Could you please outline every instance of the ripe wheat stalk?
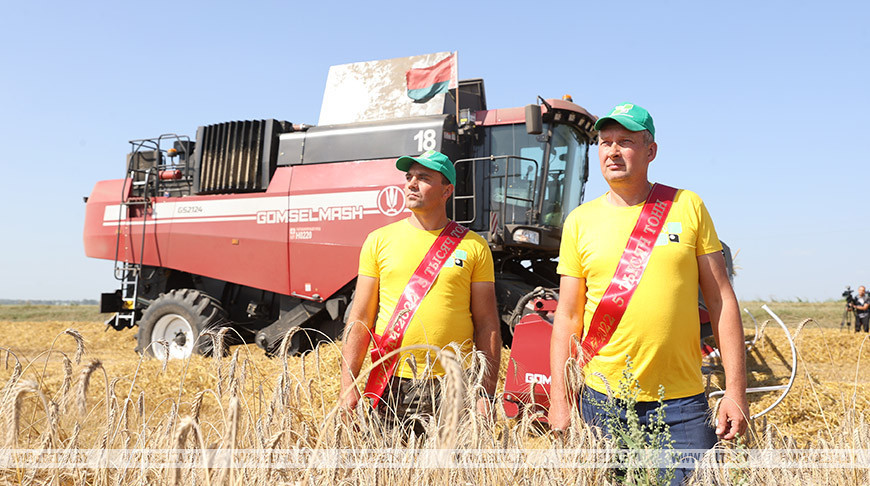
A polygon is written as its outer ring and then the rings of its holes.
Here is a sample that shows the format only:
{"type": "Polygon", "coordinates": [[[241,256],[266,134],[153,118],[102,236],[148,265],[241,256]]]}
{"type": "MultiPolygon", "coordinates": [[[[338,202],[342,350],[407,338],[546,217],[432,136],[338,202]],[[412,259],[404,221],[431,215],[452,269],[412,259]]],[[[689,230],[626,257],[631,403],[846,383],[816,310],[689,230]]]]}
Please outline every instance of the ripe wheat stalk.
{"type": "MultiPolygon", "coordinates": [[[[118,370],[95,356],[84,364],[76,377],[72,355],[85,348],[84,338],[67,344],[76,347],[63,350],[64,340],[58,341],[57,348],[39,355],[39,362],[12,359],[0,402],[7,421],[6,444],[0,454],[16,448],[36,450],[42,458],[56,451],[67,466],[54,469],[0,469],[0,478],[10,482],[129,484],[271,484],[302,481],[329,484],[439,483],[594,484],[612,481],[610,468],[536,467],[513,461],[544,451],[557,451],[579,464],[590,463],[596,450],[609,454],[610,441],[575,417],[567,432],[559,439],[538,424],[540,413],[509,419],[498,401],[493,416],[482,416],[475,410],[478,393],[489,370],[480,354],[464,355],[460,346],[444,350],[431,347],[408,347],[395,351],[399,355],[425,348],[433,358],[424,363],[408,363],[420,377],[426,376],[437,361],[446,372],[441,379],[441,412],[425,422],[426,435],[405,437],[399,428],[386,428],[383,418],[363,404],[347,416],[337,410],[339,357],[336,344],[323,345],[302,358],[289,355],[291,332],[286,335],[275,360],[256,359],[247,349],[236,349],[230,359],[196,357],[179,362],[138,361],[128,370],[118,370]],[[83,450],[169,451],[182,467],[154,467],[136,463],[124,468],[76,467],[76,451],[83,450]],[[311,453],[345,450],[345,462],[318,463],[316,454],[293,468],[278,461],[289,452],[311,453]],[[229,469],[211,461],[233,451],[254,452],[263,460],[259,467],[243,462],[229,469]],[[485,464],[470,464],[462,452],[496,451],[485,464]],[[403,467],[389,468],[365,467],[378,461],[394,461],[403,467]],[[432,457],[448,461],[435,467],[420,460],[432,457]],[[102,371],[105,387],[91,386],[102,371]],[[92,413],[104,404],[107,413],[92,413]],[[453,451],[447,456],[438,456],[437,451],[453,451]]],[[[797,467],[790,470],[734,468],[742,458],[740,448],[724,448],[719,457],[707,456],[691,484],[744,484],[801,483],[866,484],[870,479],[866,469],[821,470],[795,456],[797,467]]],[[[842,409],[837,425],[829,423],[823,436],[810,445],[828,450],[870,448],[870,428],[857,404],[867,389],[855,377],[852,407],[842,409]]],[[[752,447],[767,450],[798,448],[794,440],[776,424],[764,422],[755,433],[752,447]]],[[[810,382],[806,401],[819,418],[836,414],[826,403],[827,391],[810,382]]],[[[575,362],[567,363],[568,391],[573,395],[585,378],[575,362]]],[[[375,362],[362,371],[355,384],[360,387],[375,362]]],[[[809,343],[809,329],[800,336],[809,343]]]]}

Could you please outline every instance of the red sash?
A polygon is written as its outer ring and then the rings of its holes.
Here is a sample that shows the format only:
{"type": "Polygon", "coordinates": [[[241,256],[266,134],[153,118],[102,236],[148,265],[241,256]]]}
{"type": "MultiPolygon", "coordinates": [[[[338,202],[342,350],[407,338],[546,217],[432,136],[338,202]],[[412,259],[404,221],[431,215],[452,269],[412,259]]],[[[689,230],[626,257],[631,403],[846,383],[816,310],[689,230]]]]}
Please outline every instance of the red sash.
{"type": "Polygon", "coordinates": [[[611,282],[602,297],[592,318],[589,331],[582,342],[583,358],[580,366],[585,366],[610,340],[621,320],[647,265],[655,243],[660,234],[678,189],[656,183],[652,188],[643,207],[637,222],[631,234],[611,282]]]}
{"type": "MultiPolygon", "coordinates": [[[[373,363],[400,347],[404,334],[420,303],[428,292],[447,260],[452,254],[469,230],[453,221],[449,221],[420,263],[400,297],[383,336],[374,335],[374,345],[370,355],[373,363]]],[[[377,405],[390,379],[394,374],[399,362],[399,355],[395,354],[374,368],[369,376],[363,396],[372,398],[372,406],[377,405]]]]}

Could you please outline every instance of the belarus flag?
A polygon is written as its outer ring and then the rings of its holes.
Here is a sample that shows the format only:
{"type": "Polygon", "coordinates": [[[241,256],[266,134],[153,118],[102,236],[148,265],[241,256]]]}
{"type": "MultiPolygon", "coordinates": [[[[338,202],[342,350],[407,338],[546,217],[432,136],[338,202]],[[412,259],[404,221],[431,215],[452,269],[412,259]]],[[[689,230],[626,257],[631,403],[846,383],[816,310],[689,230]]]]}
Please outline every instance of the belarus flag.
{"type": "Polygon", "coordinates": [[[428,101],[437,94],[447,92],[449,89],[456,88],[458,81],[456,59],[456,52],[432,66],[423,68],[413,68],[406,72],[406,76],[408,95],[413,100],[418,103],[424,103],[428,101]]]}

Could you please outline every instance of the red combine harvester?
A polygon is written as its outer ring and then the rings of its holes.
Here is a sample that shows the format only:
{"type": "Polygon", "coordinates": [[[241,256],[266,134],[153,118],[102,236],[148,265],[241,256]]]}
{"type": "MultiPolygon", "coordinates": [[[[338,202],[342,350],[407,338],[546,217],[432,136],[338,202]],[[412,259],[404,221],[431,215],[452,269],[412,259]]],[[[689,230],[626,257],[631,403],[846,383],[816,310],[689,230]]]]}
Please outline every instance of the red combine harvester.
{"type": "Polygon", "coordinates": [[[554,289],[559,285],[555,270],[563,218],[581,202],[588,171],[588,148],[596,140],[595,117],[569,100],[548,99],[527,107],[488,109],[482,79],[462,81],[446,100],[440,114],[321,126],[300,125],[278,120],[238,121],[199,127],[196,140],[174,135],[132,141],[125,178],[98,182],[87,200],[84,241],[87,256],[113,260],[120,289],[101,297],[101,311],[116,313],[107,323],[118,330],[138,326],[138,351],[172,359],[211,351],[212,339],[200,332],[213,327],[231,327],[235,336],[273,353],[289,329],[299,327],[309,331],[295,333],[291,351],[302,352],[322,339],[338,336],[352,295],[361,245],[370,230],[408,216],[403,197],[404,175],[395,169],[395,158],[435,148],[455,161],[457,180],[455,196],[449,205],[450,216],[488,240],[495,259],[497,296],[508,342],[536,288],[554,289]]]}
{"type": "MultiPolygon", "coordinates": [[[[390,105],[375,88],[363,121],[346,121],[343,93],[324,98],[320,127],[275,120],[235,121],[199,127],[195,141],[176,134],[132,141],[124,178],[98,182],[86,202],[84,245],[87,256],[114,261],[119,290],[101,295],[101,312],[114,314],[107,324],[118,330],[139,326],[137,351],[165,359],[227,351],[213,349],[214,343],[254,342],[269,353],[276,352],[287,332],[297,327],[289,351],[299,353],[340,334],[354,289],[360,247],[369,231],[408,216],[403,193],[404,175],[395,168],[396,157],[435,149],[454,159],[458,179],[448,215],[488,240],[495,262],[495,283],[505,342],[513,347],[503,398],[508,415],[545,410],[549,401],[549,339],[558,293],[556,268],[563,218],[582,201],[588,173],[588,147],[596,142],[595,117],[569,99],[539,99],[539,103],[523,107],[488,109],[482,79],[460,81],[447,95],[430,101],[424,111],[404,98],[390,105]],[[202,333],[220,327],[232,329],[222,342],[202,333]]],[[[426,56],[355,64],[333,79],[332,69],[327,85],[350,86],[355,98],[362,92],[349,73],[383,84],[384,66],[406,66],[426,56]]],[[[701,307],[701,322],[709,328],[709,318],[701,307]]],[[[731,258],[726,246],[725,257],[730,271],[731,258]]]]}

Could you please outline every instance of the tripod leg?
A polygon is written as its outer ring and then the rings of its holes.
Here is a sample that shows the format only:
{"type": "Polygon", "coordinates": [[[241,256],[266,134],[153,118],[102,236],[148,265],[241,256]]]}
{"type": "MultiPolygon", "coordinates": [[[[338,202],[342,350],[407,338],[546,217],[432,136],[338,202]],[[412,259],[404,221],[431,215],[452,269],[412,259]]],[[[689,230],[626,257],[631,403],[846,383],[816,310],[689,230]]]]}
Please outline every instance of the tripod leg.
{"type": "Polygon", "coordinates": [[[853,312],[850,308],[848,304],[846,304],[841,321],[841,330],[844,326],[847,330],[852,327],[853,319],[853,312]]]}

